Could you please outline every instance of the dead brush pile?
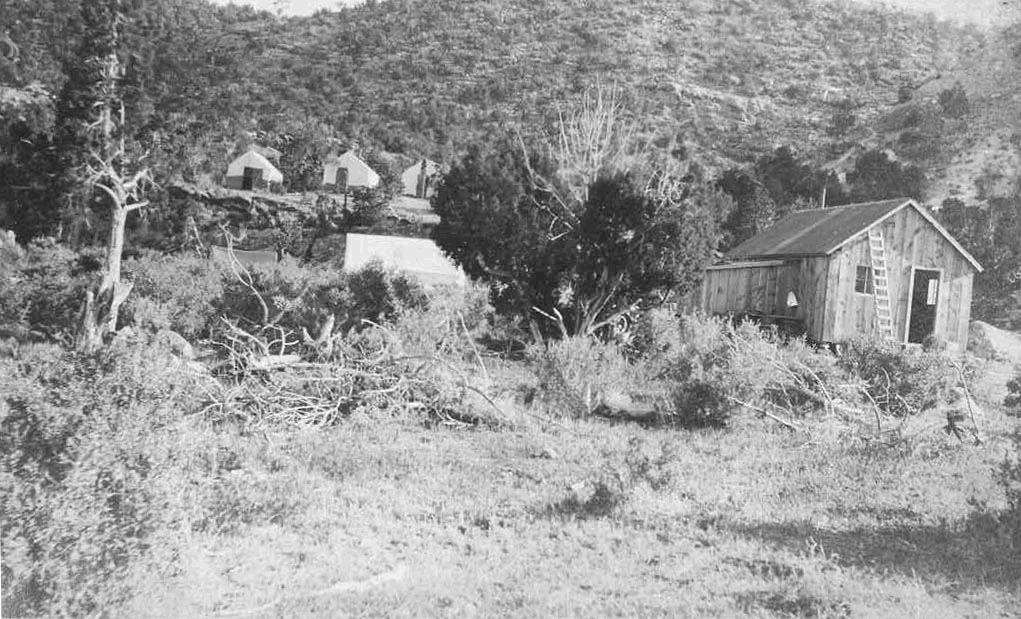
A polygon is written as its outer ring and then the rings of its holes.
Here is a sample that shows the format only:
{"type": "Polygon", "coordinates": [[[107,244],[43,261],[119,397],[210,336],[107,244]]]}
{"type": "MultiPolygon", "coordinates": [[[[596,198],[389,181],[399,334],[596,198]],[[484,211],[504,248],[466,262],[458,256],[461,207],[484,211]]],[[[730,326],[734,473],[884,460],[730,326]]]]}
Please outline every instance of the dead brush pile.
{"type": "Polygon", "coordinates": [[[222,317],[212,342],[219,353],[218,386],[210,392],[204,412],[214,420],[237,420],[249,425],[278,424],[305,426],[330,426],[355,413],[445,423],[496,422],[483,412],[460,406],[470,391],[484,399],[485,366],[473,343],[479,329],[485,328],[488,306],[484,289],[430,295],[399,274],[388,272],[377,265],[351,276],[347,281],[320,286],[293,287],[287,295],[267,293],[268,286],[247,274],[237,274],[247,297],[238,295],[250,311],[222,317]]]}
{"type": "Polygon", "coordinates": [[[315,346],[287,339],[291,334],[281,333],[279,339],[266,341],[253,334],[249,336],[265,344],[265,350],[283,350],[277,354],[261,354],[248,347],[228,348],[228,372],[220,377],[218,393],[211,393],[204,413],[215,419],[236,418],[250,424],[280,424],[304,426],[330,426],[356,412],[402,418],[415,418],[435,422],[479,422],[458,412],[457,404],[470,384],[466,374],[469,370],[437,355],[410,352],[388,327],[372,324],[362,330],[331,336],[328,355],[315,346]]]}

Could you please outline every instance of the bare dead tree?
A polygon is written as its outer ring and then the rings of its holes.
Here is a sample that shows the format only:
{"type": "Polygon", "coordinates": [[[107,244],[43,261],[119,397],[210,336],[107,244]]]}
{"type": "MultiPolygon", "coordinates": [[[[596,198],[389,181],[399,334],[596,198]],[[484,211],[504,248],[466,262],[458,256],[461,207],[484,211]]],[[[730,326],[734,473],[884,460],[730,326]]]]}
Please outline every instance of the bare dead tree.
{"type": "Polygon", "coordinates": [[[94,350],[101,345],[105,334],[116,330],[119,309],[130,293],[132,285],[121,280],[121,268],[126,224],[128,214],[150,203],[142,197],[152,182],[150,171],[144,167],[131,171],[128,156],[125,143],[126,122],[124,105],[119,92],[119,81],[122,76],[122,67],[117,54],[120,23],[123,19],[123,13],[116,13],[110,25],[113,43],[105,56],[95,59],[101,66],[101,78],[95,104],[95,120],[85,129],[92,145],[82,172],[83,180],[90,194],[98,192],[108,205],[110,218],[106,256],[99,284],[87,292],[82,309],[75,344],[79,350],[94,350]]]}
{"type": "Polygon", "coordinates": [[[629,169],[634,149],[636,126],[626,118],[626,109],[619,90],[615,87],[606,87],[599,85],[586,92],[577,108],[569,113],[559,112],[555,133],[550,140],[551,155],[558,165],[559,174],[571,192],[570,201],[576,204],[582,204],[588,200],[588,189],[601,174],[629,169]]]}

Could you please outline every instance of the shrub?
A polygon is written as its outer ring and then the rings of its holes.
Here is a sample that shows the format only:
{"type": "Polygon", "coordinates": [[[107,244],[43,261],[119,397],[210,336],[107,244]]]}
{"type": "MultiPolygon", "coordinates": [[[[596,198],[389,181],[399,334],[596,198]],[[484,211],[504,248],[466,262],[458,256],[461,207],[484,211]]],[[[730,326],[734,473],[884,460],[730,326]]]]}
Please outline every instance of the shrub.
{"type": "Polygon", "coordinates": [[[903,84],[898,87],[897,94],[897,103],[900,104],[906,103],[912,100],[914,96],[914,88],[909,84],[903,84]]]}
{"type": "Polygon", "coordinates": [[[673,329],[667,325],[657,328],[656,345],[646,359],[651,375],[669,385],[673,407],[671,420],[686,426],[722,426],[727,424],[735,410],[745,404],[755,407],[767,406],[781,409],[788,414],[800,414],[823,407],[836,396],[842,376],[833,356],[810,347],[802,338],[783,338],[774,329],[764,328],[747,321],[734,326],[727,320],[686,314],[673,329]]]}
{"type": "Polygon", "coordinates": [[[42,238],[31,243],[24,254],[0,263],[0,324],[14,325],[36,331],[58,340],[70,338],[77,323],[76,319],[93,273],[98,267],[96,256],[90,252],[77,253],[49,238],[42,238]]]}
{"type": "Polygon", "coordinates": [[[539,394],[551,414],[560,416],[581,417],[589,415],[605,397],[648,389],[648,385],[641,368],[629,364],[616,345],[602,342],[592,337],[577,336],[551,342],[544,350],[532,349],[531,356],[539,381],[539,394]]]}
{"type": "MultiPolygon", "coordinates": [[[[953,401],[953,392],[961,380],[958,372],[949,356],[932,350],[894,349],[875,339],[858,338],[848,343],[838,358],[840,367],[861,380],[868,395],[884,412],[899,416],[914,414],[953,401]]],[[[974,373],[972,367],[963,368],[967,376],[974,373]]]]}
{"type": "Polygon", "coordinates": [[[739,406],[732,400],[743,395],[743,385],[730,379],[730,361],[732,350],[729,324],[723,320],[688,314],[681,319],[681,328],[677,333],[678,339],[671,348],[664,349],[660,356],[650,360],[657,369],[657,378],[664,379],[672,385],[670,396],[673,407],[674,420],[684,426],[694,427],[726,425],[732,413],[739,406]]]}
{"type": "Polygon", "coordinates": [[[856,106],[853,101],[846,99],[837,103],[836,110],[832,116],[829,125],[826,129],[826,133],[831,137],[840,138],[844,137],[850,129],[854,127],[858,120],[854,111],[856,106]]]}
{"type": "Polygon", "coordinates": [[[350,321],[357,321],[367,319],[378,323],[392,320],[403,310],[426,308],[429,300],[420,283],[405,273],[389,270],[380,262],[374,261],[348,276],[347,283],[351,296],[350,321]]]}
{"type": "Polygon", "coordinates": [[[494,310],[489,301],[489,287],[470,283],[466,289],[448,288],[438,288],[429,292],[426,303],[414,295],[411,300],[405,301],[391,327],[409,354],[432,355],[440,354],[447,358],[476,363],[481,352],[476,346],[475,341],[493,336],[491,323],[494,318],[494,310]]]}
{"type": "Polygon", "coordinates": [[[359,271],[346,275],[328,266],[299,266],[295,260],[286,259],[275,265],[251,268],[239,274],[226,273],[223,296],[216,305],[216,313],[238,321],[247,327],[277,327],[286,333],[299,333],[304,329],[313,335],[330,315],[338,329],[345,330],[365,327],[365,320],[377,323],[392,322],[403,310],[425,308],[429,298],[418,281],[403,273],[389,270],[378,262],[372,262],[359,271]]]}
{"type": "Polygon", "coordinates": [[[0,494],[6,614],[82,616],[110,613],[130,597],[127,577],[137,569],[170,569],[173,552],[167,548],[188,518],[190,485],[181,473],[188,456],[203,448],[198,440],[186,435],[182,415],[194,405],[194,380],[172,365],[174,359],[144,344],[119,341],[109,349],[90,355],[66,352],[52,346],[12,346],[0,353],[0,375],[7,377],[0,405],[0,494]]]}
{"type": "Polygon", "coordinates": [[[1007,510],[1003,513],[1002,521],[1013,538],[1015,544],[1021,544],[1021,455],[1021,429],[1015,429],[1011,437],[1014,447],[1014,456],[1006,458],[1002,464],[998,473],[998,479],[1005,492],[1008,504],[1007,510]]]}
{"type": "Polygon", "coordinates": [[[206,333],[215,316],[216,303],[222,297],[224,288],[222,271],[219,267],[198,255],[165,255],[153,252],[148,252],[135,259],[126,262],[124,266],[125,274],[132,282],[134,287],[124,306],[123,314],[126,321],[132,321],[135,325],[155,331],[164,328],[173,330],[191,340],[206,333]]]}
{"type": "Polygon", "coordinates": [[[1008,408],[1008,413],[1014,416],[1021,416],[1021,366],[1017,366],[1014,375],[1007,383],[1007,394],[1004,400],[1004,406],[1008,408]]]}
{"type": "Polygon", "coordinates": [[[968,99],[967,94],[963,86],[960,82],[956,82],[953,87],[944,90],[939,94],[938,99],[939,104],[943,112],[947,117],[957,119],[961,118],[970,112],[970,103],[968,99]]]}

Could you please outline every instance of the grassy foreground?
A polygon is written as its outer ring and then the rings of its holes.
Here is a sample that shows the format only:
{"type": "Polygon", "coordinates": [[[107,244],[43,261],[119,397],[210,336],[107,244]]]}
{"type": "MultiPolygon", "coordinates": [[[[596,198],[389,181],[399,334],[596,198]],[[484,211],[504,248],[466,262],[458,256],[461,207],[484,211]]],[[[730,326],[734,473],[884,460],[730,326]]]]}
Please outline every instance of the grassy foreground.
{"type": "Polygon", "coordinates": [[[815,418],[797,433],[768,421],[741,415],[728,430],[684,431],[591,421],[548,422],[524,415],[512,430],[479,430],[450,427],[429,428],[357,415],[333,429],[220,434],[221,474],[227,478],[222,526],[181,540],[177,574],[168,579],[140,576],[131,616],[170,617],[483,617],[590,616],[667,617],[989,617],[1021,614],[1017,552],[991,516],[1005,500],[992,471],[1008,449],[1004,434],[1010,422],[990,407],[983,420],[989,437],[979,446],[943,434],[939,419],[915,419],[911,441],[891,446],[853,437],[838,419],[815,418]]]}
{"type": "MultiPolygon", "coordinates": [[[[1013,369],[1005,362],[951,359],[934,351],[894,352],[860,343],[835,356],[741,323],[653,312],[635,331],[630,362],[618,346],[577,337],[518,352],[493,345],[508,328],[485,312],[486,293],[425,299],[385,272],[354,275],[344,283],[293,271],[265,275],[263,296],[290,309],[285,323],[260,324],[252,288],[225,283],[194,260],[190,271],[171,264],[135,265],[139,291],[132,324],[97,353],[80,353],[55,345],[0,338],[0,519],[3,617],[786,617],[981,617],[1021,615],[1021,473],[1017,410],[1002,407],[1013,369]],[[283,345],[284,335],[316,329],[322,298],[350,323],[329,337],[283,345]],[[958,378],[967,375],[980,401],[981,444],[974,441],[958,378]],[[159,293],[186,271],[190,296],[159,293]],[[176,331],[214,349],[191,358],[176,331]],[[621,420],[650,404],[655,414],[638,422],[621,420]],[[357,316],[384,316],[359,330],[357,316]],[[228,322],[215,312],[249,318],[228,322]]],[[[36,305],[53,315],[76,306],[39,285],[36,305]]]]}

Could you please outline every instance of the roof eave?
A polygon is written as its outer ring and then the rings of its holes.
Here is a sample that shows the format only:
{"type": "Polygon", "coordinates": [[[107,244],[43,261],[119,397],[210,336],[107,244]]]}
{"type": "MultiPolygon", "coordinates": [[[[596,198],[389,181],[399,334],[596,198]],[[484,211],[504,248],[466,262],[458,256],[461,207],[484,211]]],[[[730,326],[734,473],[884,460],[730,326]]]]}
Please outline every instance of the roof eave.
{"type": "Polygon", "coordinates": [[[745,262],[760,261],[768,261],[773,260],[784,261],[797,260],[807,258],[828,257],[827,253],[814,252],[810,253],[807,252],[803,253],[782,253],[760,254],[733,256],[728,256],[728,258],[737,261],[745,262]]]}

